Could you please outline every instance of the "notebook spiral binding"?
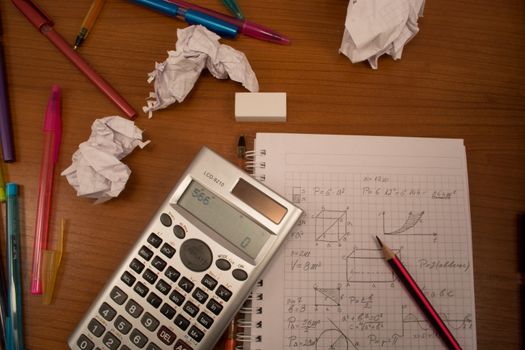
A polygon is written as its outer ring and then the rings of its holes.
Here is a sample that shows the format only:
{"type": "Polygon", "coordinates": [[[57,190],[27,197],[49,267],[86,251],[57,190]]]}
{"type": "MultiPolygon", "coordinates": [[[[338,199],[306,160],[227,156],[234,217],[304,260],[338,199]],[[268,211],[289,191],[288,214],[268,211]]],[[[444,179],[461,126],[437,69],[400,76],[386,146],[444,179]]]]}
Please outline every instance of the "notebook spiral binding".
{"type": "MultiPolygon", "coordinates": [[[[262,328],[263,325],[260,316],[264,312],[261,303],[264,297],[264,293],[262,292],[263,280],[259,280],[243,306],[239,311],[236,323],[237,332],[235,336],[237,345],[235,350],[261,350],[257,344],[262,343],[262,337],[257,330],[262,328]]],[[[252,150],[245,153],[245,170],[253,177],[262,182],[265,182],[265,173],[261,170],[266,168],[266,164],[263,157],[266,156],[266,150],[262,150],[256,151],[252,150]]]]}

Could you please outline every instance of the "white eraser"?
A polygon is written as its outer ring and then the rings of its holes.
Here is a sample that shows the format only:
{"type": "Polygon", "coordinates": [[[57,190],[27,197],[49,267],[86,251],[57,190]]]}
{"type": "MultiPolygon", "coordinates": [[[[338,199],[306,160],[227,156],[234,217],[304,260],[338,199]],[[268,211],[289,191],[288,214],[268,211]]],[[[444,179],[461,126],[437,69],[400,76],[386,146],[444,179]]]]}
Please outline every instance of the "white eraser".
{"type": "Polygon", "coordinates": [[[286,93],[270,93],[235,93],[235,120],[241,122],[286,122],[286,93]]]}

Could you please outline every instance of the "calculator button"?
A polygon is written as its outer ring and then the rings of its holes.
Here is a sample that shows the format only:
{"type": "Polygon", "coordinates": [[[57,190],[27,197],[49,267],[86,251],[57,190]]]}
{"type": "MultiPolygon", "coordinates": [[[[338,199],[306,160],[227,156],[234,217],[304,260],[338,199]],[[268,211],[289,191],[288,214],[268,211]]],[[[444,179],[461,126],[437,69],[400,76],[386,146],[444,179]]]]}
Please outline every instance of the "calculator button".
{"type": "Polygon", "coordinates": [[[163,271],[167,264],[164,260],[157,256],[156,256],[151,263],[154,267],[160,271],[163,271]]]}
{"type": "Polygon", "coordinates": [[[133,330],[130,335],[131,342],[136,346],[139,348],[143,348],[148,341],[148,339],[146,336],[136,329],[133,329],[133,330]]]}
{"type": "Polygon", "coordinates": [[[190,323],[186,318],[179,314],[175,319],[174,323],[180,328],[180,329],[185,330],[187,329],[190,323]]]}
{"type": "Polygon", "coordinates": [[[240,269],[236,269],[232,271],[232,274],[234,278],[240,281],[244,281],[247,279],[248,275],[244,270],[240,269]]]}
{"type": "Polygon", "coordinates": [[[180,239],[184,239],[186,235],[186,233],[183,227],[179,225],[175,225],[173,229],[173,232],[176,237],[180,239]]]}
{"type": "Polygon", "coordinates": [[[194,298],[202,304],[207,300],[208,296],[209,295],[199,288],[196,288],[196,289],[192,295],[194,298]]]}
{"type": "Polygon", "coordinates": [[[192,271],[198,272],[202,272],[208,269],[211,265],[213,258],[211,250],[206,243],[200,240],[196,239],[189,239],[182,244],[180,248],[180,257],[183,263],[186,267],[192,271]]]}
{"type": "Polygon", "coordinates": [[[179,339],[175,345],[175,350],[193,350],[193,348],[192,348],[183,341],[179,339]]]}
{"type": "Polygon", "coordinates": [[[182,277],[178,284],[185,292],[189,293],[193,289],[194,285],[191,281],[184,277],[182,277]]]}
{"type": "Polygon", "coordinates": [[[172,282],[176,282],[180,275],[180,271],[179,273],[177,270],[170,266],[166,271],[165,274],[172,282]]]}
{"type": "Polygon", "coordinates": [[[192,326],[188,332],[188,333],[195,341],[200,342],[202,339],[204,335],[204,333],[196,327],[194,326],[192,326]]]}
{"type": "Polygon", "coordinates": [[[184,306],[183,305],[183,310],[191,316],[194,317],[198,314],[199,310],[198,307],[189,301],[188,300],[184,306]]]}
{"type": "Polygon", "coordinates": [[[105,320],[110,321],[116,316],[116,312],[110,305],[105,302],[100,306],[99,311],[99,313],[105,320]]]}
{"type": "Polygon", "coordinates": [[[167,214],[166,213],[162,213],[160,217],[160,220],[163,225],[167,227],[170,227],[172,225],[172,221],[171,217],[167,214]]]}
{"type": "Polygon", "coordinates": [[[214,321],[212,318],[203,312],[202,312],[197,319],[197,321],[207,329],[209,329],[213,323],[214,321]]]}
{"type": "Polygon", "coordinates": [[[213,299],[210,299],[206,306],[208,310],[212,311],[215,315],[220,315],[218,314],[222,311],[223,307],[220,303],[213,299]]]}
{"type": "Polygon", "coordinates": [[[144,267],[144,263],[143,265],[138,259],[134,258],[130,264],[129,267],[134,271],[139,274],[143,271],[144,267]]]}
{"type": "Polygon", "coordinates": [[[167,243],[165,243],[160,250],[165,256],[169,258],[173,257],[176,251],[176,249],[172,247],[172,246],[167,243]]]}
{"type": "Polygon", "coordinates": [[[218,259],[215,264],[217,265],[215,266],[221,270],[226,271],[230,269],[231,267],[231,266],[230,262],[225,259],[218,259]]]}
{"type": "Polygon", "coordinates": [[[150,249],[143,245],[139,251],[139,255],[145,259],[145,260],[149,261],[153,255],[153,253],[150,249]]]}
{"type": "Polygon", "coordinates": [[[169,305],[165,303],[161,308],[160,311],[165,317],[171,320],[175,315],[176,312],[174,308],[169,305]]]}
{"type": "Polygon", "coordinates": [[[132,317],[137,318],[141,315],[143,311],[143,307],[141,306],[136,302],[132,299],[130,299],[126,305],[125,309],[132,317]]]}
{"type": "Polygon", "coordinates": [[[116,286],[115,286],[110,293],[110,295],[111,299],[117,303],[118,305],[122,305],[126,300],[128,296],[121,289],[116,286]]]}
{"type": "Polygon", "coordinates": [[[153,343],[151,343],[147,346],[146,350],[162,350],[162,349],[153,343]]]}
{"type": "Polygon", "coordinates": [[[150,331],[155,331],[159,324],[159,321],[153,316],[148,312],[146,312],[143,317],[142,316],[141,322],[144,327],[150,331]]]}
{"type": "Polygon", "coordinates": [[[147,298],[147,300],[150,304],[156,308],[158,308],[162,302],[162,299],[154,293],[152,291],[147,298]]]}
{"type": "Polygon", "coordinates": [[[110,332],[106,333],[103,339],[103,342],[105,346],[111,350],[116,350],[119,346],[121,342],[120,341],[117,337],[110,332]]]}
{"type": "Polygon", "coordinates": [[[149,288],[145,286],[145,285],[138,281],[134,288],[134,291],[140,295],[140,296],[145,297],[149,291],[149,288]]]}
{"type": "Polygon", "coordinates": [[[165,281],[161,279],[157,284],[156,287],[156,289],[160,291],[162,294],[167,295],[169,292],[171,288],[170,284],[169,284],[165,281]]]}
{"type": "Polygon", "coordinates": [[[217,280],[216,280],[209,275],[207,273],[200,282],[209,289],[212,290],[215,288],[218,283],[217,280]]]}
{"type": "Polygon", "coordinates": [[[131,330],[132,326],[130,322],[129,322],[123,317],[119,315],[115,321],[115,323],[114,324],[116,329],[120,332],[125,335],[126,334],[131,330]]]}
{"type": "Polygon", "coordinates": [[[147,240],[148,242],[149,243],[156,248],[158,248],[162,242],[162,240],[159,236],[154,233],[151,233],[147,240]]]}
{"type": "Polygon", "coordinates": [[[147,268],[143,275],[144,279],[151,284],[152,284],[156,281],[158,277],[156,273],[153,271],[147,268]]]}
{"type": "Polygon", "coordinates": [[[171,330],[164,326],[162,326],[159,330],[157,334],[158,337],[164,344],[169,345],[173,344],[173,343],[176,339],[176,335],[171,330]]]}
{"type": "Polygon", "coordinates": [[[216,293],[219,297],[225,301],[228,301],[232,295],[232,292],[222,285],[217,289],[216,293]]]}
{"type": "Polygon", "coordinates": [[[121,279],[122,281],[129,286],[132,286],[136,280],[136,278],[127,271],[126,271],[122,274],[121,279]]]}
{"type": "Polygon", "coordinates": [[[83,334],[82,334],[77,341],[77,346],[82,350],[92,350],[94,346],[94,343],[88,338],[83,334]]]}
{"type": "Polygon", "coordinates": [[[173,301],[176,305],[181,306],[185,299],[185,298],[182,294],[175,290],[174,290],[169,297],[171,301],[173,301]]]}
{"type": "Polygon", "coordinates": [[[128,346],[124,345],[118,350],[131,350],[128,346]]]}
{"type": "Polygon", "coordinates": [[[100,337],[105,331],[106,330],[104,326],[98,321],[94,318],[93,318],[88,325],[88,328],[92,334],[93,334],[97,337],[100,337]]]}

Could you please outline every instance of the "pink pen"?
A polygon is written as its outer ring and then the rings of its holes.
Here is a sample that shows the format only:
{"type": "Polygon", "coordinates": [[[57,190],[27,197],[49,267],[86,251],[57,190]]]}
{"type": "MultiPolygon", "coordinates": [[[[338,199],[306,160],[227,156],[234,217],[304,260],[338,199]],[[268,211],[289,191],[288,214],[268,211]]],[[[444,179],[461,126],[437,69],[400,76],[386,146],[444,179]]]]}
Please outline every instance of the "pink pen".
{"type": "Polygon", "coordinates": [[[182,8],[196,10],[234,25],[238,27],[238,31],[243,34],[261,40],[273,42],[279,44],[290,44],[290,39],[266,27],[256,23],[234,17],[206,8],[200,6],[183,0],[164,0],[177,5],[182,8]]]}
{"type": "Polygon", "coordinates": [[[51,203],[54,174],[54,169],[58,158],[59,148],[61,140],[61,121],[60,98],[60,89],[58,85],[53,85],[51,95],[48,101],[43,130],[44,134],[44,146],[43,155],[40,172],[38,197],[33,252],[33,260],[31,280],[31,294],[42,294],[42,283],[41,279],[43,250],[47,248],[48,231],[51,203]]]}

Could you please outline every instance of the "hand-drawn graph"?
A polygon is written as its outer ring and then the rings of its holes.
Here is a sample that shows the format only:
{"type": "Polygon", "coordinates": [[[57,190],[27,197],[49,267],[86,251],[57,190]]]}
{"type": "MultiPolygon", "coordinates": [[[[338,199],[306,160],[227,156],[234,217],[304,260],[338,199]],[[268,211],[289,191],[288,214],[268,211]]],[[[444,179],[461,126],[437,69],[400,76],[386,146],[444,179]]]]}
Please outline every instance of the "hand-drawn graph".
{"type": "MultiPolygon", "coordinates": [[[[362,283],[390,283],[395,281],[397,277],[391,269],[385,264],[381,249],[368,249],[354,248],[352,252],[345,257],[346,261],[346,276],[347,282],[362,283]]],[[[400,249],[392,249],[397,256],[400,257],[400,249]]]]}
{"type": "Polygon", "coordinates": [[[314,286],[315,297],[314,304],[315,307],[322,306],[341,306],[341,287],[333,288],[321,288],[314,286]]]}
{"type": "Polygon", "coordinates": [[[315,347],[316,350],[347,350],[352,349],[359,350],[358,343],[354,344],[334,322],[329,319],[331,324],[332,322],[333,328],[323,330],[317,338],[316,336],[315,347]]]}
{"type": "Polygon", "coordinates": [[[438,234],[434,232],[430,233],[412,232],[406,233],[413,228],[422,221],[422,218],[425,212],[423,211],[418,212],[414,212],[410,211],[407,218],[403,224],[398,228],[394,230],[390,231],[386,229],[386,220],[385,218],[386,214],[384,211],[380,213],[383,219],[383,235],[414,235],[421,236],[430,235],[435,236],[438,234]]]}
{"type": "Polygon", "coordinates": [[[347,212],[343,210],[328,210],[322,209],[315,217],[315,240],[318,242],[340,242],[349,234],[347,229],[349,224],[347,220],[347,212]]]}
{"type": "MultiPolygon", "coordinates": [[[[402,334],[405,335],[405,329],[409,327],[414,324],[418,326],[416,327],[421,330],[426,331],[434,332],[433,326],[429,323],[428,319],[422,316],[420,317],[412,313],[407,313],[406,310],[409,307],[406,305],[402,305],[402,334]]],[[[440,316],[449,328],[458,330],[461,329],[472,329],[472,315],[468,314],[461,318],[455,319],[450,318],[447,314],[440,313],[440,316]]]]}

